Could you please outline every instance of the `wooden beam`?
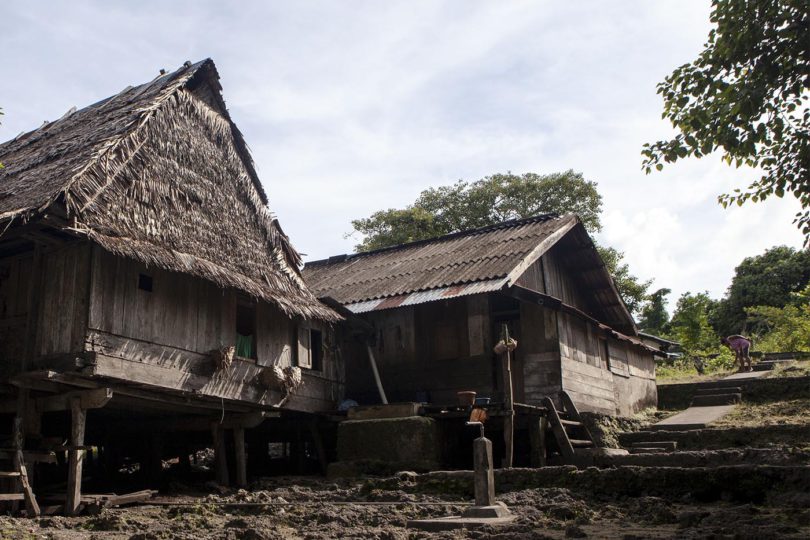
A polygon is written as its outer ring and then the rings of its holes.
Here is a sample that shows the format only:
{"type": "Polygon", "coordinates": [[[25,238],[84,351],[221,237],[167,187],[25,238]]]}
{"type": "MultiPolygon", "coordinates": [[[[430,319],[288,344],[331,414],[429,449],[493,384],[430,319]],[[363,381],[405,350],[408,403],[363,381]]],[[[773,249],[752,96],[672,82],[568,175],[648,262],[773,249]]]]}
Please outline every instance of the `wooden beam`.
{"type": "Polygon", "coordinates": [[[236,480],[237,487],[246,487],[247,483],[247,476],[246,459],[245,446],[244,427],[234,427],[232,431],[233,435],[235,452],[236,480]]]}
{"type": "Polygon", "coordinates": [[[84,451],[77,448],[83,446],[86,420],[86,411],[81,408],[81,398],[75,396],[71,401],[71,434],[70,441],[72,449],[68,451],[69,460],[68,467],[68,473],[67,492],[65,510],[68,515],[75,515],[78,511],[81,501],[82,465],[84,451]]]}
{"type": "Polygon", "coordinates": [[[218,484],[225,486],[229,485],[229,479],[224,434],[224,430],[220,424],[213,422],[211,428],[215,458],[215,477],[218,484]]]}
{"type": "Polygon", "coordinates": [[[24,460],[22,451],[17,451],[17,459],[20,463],[19,467],[20,481],[24,497],[26,508],[26,513],[28,518],[37,517],[41,514],[40,508],[37,502],[28,478],[27,469],[24,460]]]}
{"type": "Polygon", "coordinates": [[[579,219],[573,215],[565,222],[553,233],[540,242],[522,261],[511,270],[505,281],[505,286],[509,286],[514,285],[523,273],[539,258],[550,248],[555,244],[573,228],[579,223],[579,219]]]}
{"type": "Polygon", "coordinates": [[[530,436],[531,462],[531,467],[542,467],[546,465],[546,434],[548,427],[548,420],[544,417],[534,417],[529,419],[530,436]]]}
{"type": "Polygon", "coordinates": [[[113,398],[113,390],[110,388],[99,388],[95,389],[81,390],[58,395],[36,398],[37,409],[42,412],[47,412],[67,410],[71,409],[73,400],[78,398],[81,410],[103,408],[113,398]]]}
{"type": "Polygon", "coordinates": [[[317,418],[312,418],[309,424],[310,433],[313,440],[321,469],[324,476],[327,473],[328,461],[322,436],[319,428],[317,418]]]}

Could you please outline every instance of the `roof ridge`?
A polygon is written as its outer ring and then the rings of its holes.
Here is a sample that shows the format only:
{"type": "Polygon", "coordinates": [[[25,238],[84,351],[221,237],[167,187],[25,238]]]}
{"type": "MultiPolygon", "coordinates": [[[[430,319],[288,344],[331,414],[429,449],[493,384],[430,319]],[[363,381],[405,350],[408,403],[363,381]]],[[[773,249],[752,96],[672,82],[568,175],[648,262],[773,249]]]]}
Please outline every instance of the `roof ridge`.
{"type": "Polygon", "coordinates": [[[315,265],[324,265],[333,262],[341,262],[386,252],[409,248],[436,242],[440,242],[466,236],[471,236],[496,230],[519,226],[530,223],[548,221],[554,219],[558,219],[570,214],[559,214],[550,212],[522,218],[517,218],[500,222],[494,224],[472,229],[467,229],[439,236],[395,245],[364,252],[359,252],[332,256],[324,259],[306,262],[306,266],[315,265]]]}

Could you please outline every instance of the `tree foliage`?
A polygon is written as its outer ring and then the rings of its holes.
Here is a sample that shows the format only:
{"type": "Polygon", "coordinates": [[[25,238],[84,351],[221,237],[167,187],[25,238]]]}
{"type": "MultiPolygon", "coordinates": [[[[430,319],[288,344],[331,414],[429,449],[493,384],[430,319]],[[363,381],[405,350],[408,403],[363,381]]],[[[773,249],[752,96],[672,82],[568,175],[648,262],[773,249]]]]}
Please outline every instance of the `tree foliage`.
{"type": "MultiPolygon", "coordinates": [[[[570,171],[543,175],[532,173],[517,175],[509,173],[492,175],[474,182],[459,181],[453,185],[427,189],[421,193],[414,203],[403,209],[388,209],[375,212],[369,217],[351,221],[354,230],[365,236],[356,249],[362,252],[413,241],[426,239],[463,230],[487,226],[507,220],[528,217],[544,213],[576,213],[590,233],[601,231],[602,196],[598,193],[596,183],[585,179],[582,174],[570,171]]],[[[642,282],[632,275],[627,264],[622,262],[623,254],[612,248],[599,247],[599,251],[612,275],[623,298],[631,311],[636,311],[644,301],[650,282],[642,282]]]]}
{"type": "Polygon", "coordinates": [[[468,229],[483,227],[503,221],[551,212],[561,213],[576,212],[589,232],[601,230],[600,216],[602,199],[596,188],[596,183],[585,180],[582,174],[570,170],[565,172],[543,175],[528,173],[522,175],[496,174],[471,183],[460,180],[453,185],[427,189],[421,193],[414,203],[403,209],[388,209],[375,212],[369,217],[351,221],[355,231],[364,235],[363,241],[355,247],[359,251],[367,251],[406,242],[420,240],[468,229]]]}
{"type": "Polygon", "coordinates": [[[733,193],[720,195],[719,201],[724,207],[732,203],[757,202],[774,195],[781,198],[787,191],[798,198],[803,209],[794,220],[810,242],[810,110],[807,103],[810,87],[810,9],[807,0],[713,0],[711,18],[714,28],[710,31],[705,48],[692,63],[677,67],[657,88],[664,101],[663,117],[670,120],[678,132],[673,139],[643,145],[644,167],[648,173],[654,168],[661,171],[663,165],[690,156],[699,158],[719,150],[724,160],[730,164],[758,167],[763,171],[761,178],[748,186],[747,190],[735,189],[733,193]]]}
{"type": "Polygon", "coordinates": [[[666,308],[667,303],[666,296],[670,294],[671,290],[667,288],[662,288],[650,294],[647,301],[641,310],[638,324],[642,331],[656,335],[662,335],[666,332],[669,321],[669,315],[666,308]]]}
{"type": "Polygon", "coordinates": [[[652,283],[652,280],[642,281],[630,272],[629,265],[623,261],[624,254],[611,247],[601,246],[597,245],[597,249],[614,281],[619,292],[628,308],[631,313],[638,313],[644,303],[648,300],[647,292],[652,283]]]}
{"type": "Polygon", "coordinates": [[[727,335],[745,332],[762,333],[765,328],[758,328],[758,319],[752,319],[747,323],[746,308],[757,306],[769,306],[781,308],[791,302],[792,294],[805,288],[810,281],[810,250],[798,250],[785,246],[777,246],[767,250],[761,255],[745,258],[735,270],[735,274],[725,296],[718,304],[711,320],[718,334],[727,335]]]}
{"type": "Polygon", "coordinates": [[[715,308],[716,302],[710,298],[707,292],[693,294],[687,291],[678,300],[670,324],[670,335],[681,344],[685,352],[691,356],[703,355],[708,352],[717,351],[719,346],[719,338],[709,322],[709,314],[715,308]]]}
{"type": "Polygon", "coordinates": [[[759,328],[765,329],[762,338],[757,340],[758,349],[766,352],[810,351],[810,283],[802,292],[792,294],[791,302],[780,308],[772,306],[758,306],[746,308],[746,313],[750,320],[757,321],[759,328]]]}

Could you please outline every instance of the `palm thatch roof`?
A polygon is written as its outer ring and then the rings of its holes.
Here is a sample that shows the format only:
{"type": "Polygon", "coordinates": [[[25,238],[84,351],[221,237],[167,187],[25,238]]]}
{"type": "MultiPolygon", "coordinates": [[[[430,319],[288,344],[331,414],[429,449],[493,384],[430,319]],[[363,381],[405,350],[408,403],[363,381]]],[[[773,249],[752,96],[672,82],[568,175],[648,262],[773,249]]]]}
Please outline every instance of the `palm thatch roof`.
{"type": "Polygon", "coordinates": [[[271,213],[243,137],[230,118],[224,103],[215,64],[210,59],[164,74],[149,83],[133,87],[0,145],[0,209],[0,232],[12,222],[33,220],[56,204],[65,206],[72,233],[85,236],[110,252],[168,270],[194,275],[274,303],[289,315],[333,321],[341,317],[310,294],[300,275],[301,259],[271,213]]]}

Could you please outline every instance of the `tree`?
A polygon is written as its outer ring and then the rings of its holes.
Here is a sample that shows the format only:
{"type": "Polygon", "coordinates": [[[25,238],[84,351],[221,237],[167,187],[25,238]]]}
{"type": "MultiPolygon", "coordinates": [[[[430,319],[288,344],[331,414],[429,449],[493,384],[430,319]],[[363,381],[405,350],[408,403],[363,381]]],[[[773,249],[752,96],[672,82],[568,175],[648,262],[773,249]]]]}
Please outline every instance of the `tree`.
{"type": "Polygon", "coordinates": [[[670,324],[672,337],[680,343],[686,353],[691,356],[703,355],[708,351],[717,351],[719,344],[719,339],[709,322],[709,315],[715,306],[715,301],[710,298],[707,292],[693,294],[687,291],[678,300],[670,324]]]}
{"type": "Polygon", "coordinates": [[[612,277],[621,296],[631,313],[637,313],[647,299],[647,292],[653,280],[641,281],[634,275],[630,273],[629,265],[623,262],[624,254],[611,247],[601,246],[597,245],[597,249],[607,268],[612,277]]]}
{"type": "Polygon", "coordinates": [[[810,250],[799,250],[785,246],[777,246],[765,251],[762,255],[746,258],[736,267],[734,276],[724,299],[720,301],[712,320],[713,325],[719,334],[727,335],[745,332],[760,332],[765,330],[757,326],[757,319],[752,319],[746,327],[746,308],[757,306],[769,306],[781,308],[790,302],[792,293],[802,290],[810,281],[810,250]]]}
{"type": "Polygon", "coordinates": [[[654,168],[661,171],[663,165],[690,156],[699,158],[719,150],[726,163],[760,168],[764,173],[745,190],[735,189],[733,193],[720,195],[717,200],[725,207],[732,203],[757,202],[774,195],[781,198],[787,191],[799,199],[802,209],[794,221],[810,241],[810,111],[807,103],[810,80],[810,13],[807,0],[713,0],[710,20],[714,25],[704,49],[692,63],[677,67],[657,88],[664,101],[663,117],[669,119],[678,132],[673,139],[643,145],[644,168],[648,174],[654,168]]]}
{"type": "MultiPolygon", "coordinates": [[[[532,173],[517,175],[509,173],[492,175],[471,183],[460,180],[453,185],[427,189],[421,193],[414,203],[403,209],[389,209],[376,212],[369,217],[351,221],[355,231],[364,235],[364,240],[355,248],[362,252],[407,242],[426,239],[463,230],[487,226],[506,220],[527,217],[543,213],[576,213],[590,233],[601,231],[602,199],[595,182],[586,180],[582,174],[570,170],[565,172],[543,175],[532,173]]],[[[646,291],[651,282],[641,282],[631,274],[628,265],[622,262],[623,254],[611,248],[598,247],[630,311],[636,311],[645,299],[646,291]]]]}
{"type": "Polygon", "coordinates": [[[763,336],[758,341],[758,348],[766,352],[810,351],[810,283],[801,292],[792,293],[790,302],[783,307],[779,308],[772,306],[758,306],[746,308],[749,320],[756,320],[759,327],[765,330],[763,336]]]}
{"type": "Polygon", "coordinates": [[[596,183],[585,180],[582,174],[570,171],[545,175],[530,173],[522,175],[496,174],[471,183],[460,180],[453,185],[427,189],[420,194],[414,204],[402,209],[389,209],[376,212],[369,217],[352,221],[352,227],[366,237],[355,248],[359,251],[367,251],[405,242],[430,238],[458,231],[486,226],[503,221],[550,212],[563,213],[576,212],[590,233],[601,230],[600,216],[602,199],[596,188],[596,183]]]}
{"type": "Polygon", "coordinates": [[[671,290],[667,288],[662,288],[649,295],[648,300],[641,310],[639,322],[639,327],[645,332],[657,335],[661,335],[665,333],[669,320],[669,316],[666,307],[667,302],[666,296],[670,294],[671,290]]]}

